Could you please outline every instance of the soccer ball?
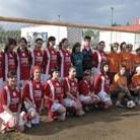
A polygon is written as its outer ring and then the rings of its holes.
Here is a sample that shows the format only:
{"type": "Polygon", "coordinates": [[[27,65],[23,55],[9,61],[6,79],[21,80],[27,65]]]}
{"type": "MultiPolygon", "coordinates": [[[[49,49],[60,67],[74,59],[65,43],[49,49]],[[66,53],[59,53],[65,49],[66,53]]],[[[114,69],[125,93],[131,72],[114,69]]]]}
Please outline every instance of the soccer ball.
{"type": "Polygon", "coordinates": [[[135,107],[136,106],[134,102],[134,101],[131,100],[127,102],[127,108],[131,109],[135,107]]]}

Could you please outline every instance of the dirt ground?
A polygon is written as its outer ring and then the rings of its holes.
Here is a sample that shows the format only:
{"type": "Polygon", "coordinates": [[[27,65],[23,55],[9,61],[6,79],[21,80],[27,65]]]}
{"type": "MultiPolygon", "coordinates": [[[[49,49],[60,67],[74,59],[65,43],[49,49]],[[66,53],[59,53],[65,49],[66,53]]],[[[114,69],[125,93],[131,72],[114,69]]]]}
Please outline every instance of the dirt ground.
{"type": "Polygon", "coordinates": [[[111,110],[103,111],[94,111],[85,115],[85,116],[81,118],[77,117],[70,117],[64,122],[59,122],[47,123],[45,113],[42,117],[40,126],[29,129],[23,134],[14,132],[2,135],[0,133],[0,140],[140,140],[140,108],[137,108],[133,110],[124,109],[112,108],[111,110]]]}

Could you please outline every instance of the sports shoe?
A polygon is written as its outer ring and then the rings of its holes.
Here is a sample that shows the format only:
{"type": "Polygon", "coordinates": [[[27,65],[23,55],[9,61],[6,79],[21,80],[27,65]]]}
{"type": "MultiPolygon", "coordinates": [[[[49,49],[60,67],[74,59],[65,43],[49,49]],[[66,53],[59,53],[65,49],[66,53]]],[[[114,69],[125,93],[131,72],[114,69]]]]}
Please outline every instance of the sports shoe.
{"type": "Polygon", "coordinates": [[[33,127],[32,126],[30,121],[27,121],[25,125],[29,128],[33,127]]]}
{"type": "Polygon", "coordinates": [[[121,101],[117,101],[116,104],[117,107],[124,108],[124,106],[119,102],[121,101]]]}

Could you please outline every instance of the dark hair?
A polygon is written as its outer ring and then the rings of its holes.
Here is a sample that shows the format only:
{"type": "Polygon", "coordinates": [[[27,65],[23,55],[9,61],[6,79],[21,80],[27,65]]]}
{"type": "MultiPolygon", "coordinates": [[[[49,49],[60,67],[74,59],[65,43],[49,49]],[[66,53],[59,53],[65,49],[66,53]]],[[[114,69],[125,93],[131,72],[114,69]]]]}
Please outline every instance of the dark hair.
{"type": "Polygon", "coordinates": [[[53,36],[50,36],[47,41],[47,49],[49,47],[49,43],[52,41],[55,41],[57,39],[53,36]]]}
{"type": "Polygon", "coordinates": [[[59,49],[62,49],[62,44],[69,39],[65,38],[64,38],[60,41],[59,45],[59,49]]]}
{"type": "MultiPolygon", "coordinates": [[[[22,41],[24,41],[27,46],[27,41],[26,38],[22,37],[21,39],[20,37],[19,43],[22,41]]],[[[17,53],[20,53],[20,48],[18,46],[17,53]]],[[[26,46],[25,51],[28,52],[28,50],[26,46]]]]}
{"type": "Polygon", "coordinates": [[[122,42],[120,45],[120,49],[122,52],[123,48],[124,43],[126,46],[126,42],[122,42]]]}
{"type": "Polygon", "coordinates": [[[84,71],[83,76],[83,77],[87,76],[92,75],[92,73],[90,69],[88,69],[84,71]]]}
{"type": "Polygon", "coordinates": [[[97,44],[100,45],[103,43],[105,44],[105,42],[103,41],[101,41],[97,44]]]}
{"type": "Polygon", "coordinates": [[[72,49],[72,53],[75,53],[75,51],[77,47],[81,47],[81,44],[78,42],[76,42],[73,47],[72,49]]]}
{"type": "Polygon", "coordinates": [[[52,68],[51,71],[51,76],[52,74],[52,73],[57,71],[58,73],[60,71],[59,67],[54,67],[56,68],[52,68]]]}
{"type": "Polygon", "coordinates": [[[37,38],[35,41],[36,44],[38,41],[43,41],[42,38],[37,38]]]}
{"type": "Polygon", "coordinates": [[[126,66],[124,65],[120,65],[119,67],[119,71],[121,68],[125,68],[126,70],[126,66]]]}
{"type": "Polygon", "coordinates": [[[84,38],[84,42],[86,40],[91,40],[91,37],[89,36],[85,36],[84,38]]]}
{"type": "Polygon", "coordinates": [[[69,72],[70,71],[73,69],[77,70],[76,69],[74,66],[72,66],[69,68],[69,72]]]}
{"type": "MultiPolygon", "coordinates": [[[[109,67],[109,62],[108,61],[104,61],[101,66],[101,71],[103,75],[104,73],[104,66],[108,65],[109,67]]],[[[106,73],[109,74],[109,72],[106,73]]]]}
{"type": "Polygon", "coordinates": [[[17,75],[15,71],[10,71],[7,73],[7,77],[10,78],[15,77],[17,75]]]}
{"type": "Polygon", "coordinates": [[[17,45],[17,43],[15,39],[11,38],[10,39],[9,37],[8,42],[5,47],[4,50],[4,52],[7,52],[11,45],[17,45]]]}
{"type": "Polygon", "coordinates": [[[118,49],[119,47],[119,43],[116,42],[110,45],[111,47],[111,51],[114,51],[114,47],[117,46],[118,49]]]}

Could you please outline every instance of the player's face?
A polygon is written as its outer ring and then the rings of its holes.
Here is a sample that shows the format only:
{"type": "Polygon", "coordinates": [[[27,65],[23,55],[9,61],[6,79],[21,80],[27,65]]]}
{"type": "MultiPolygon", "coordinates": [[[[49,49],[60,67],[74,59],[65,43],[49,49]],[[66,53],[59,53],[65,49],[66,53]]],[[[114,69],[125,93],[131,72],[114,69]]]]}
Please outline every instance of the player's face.
{"type": "Polygon", "coordinates": [[[138,55],[140,55],[140,48],[137,52],[138,55]]]}
{"type": "Polygon", "coordinates": [[[42,48],[43,42],[40,40],[36,42],[36,48],[42,48]]]}
{"type": "Polygon", "coordinates": [[[55,45],[55,41],[50,41],[49,44],[50,47],[54,47],[55,45]]]}
{"type": "Polygon", "coordinates": [[[34,80],[40,80],[41,78],[41,70],[40,69],[36,69],[33,74],[34,76],[34,80]]]}
{"type": "Polygon", "coordinates": [[[74,69],[72,69],[69,71],[69,75],[74,78],[76,77],[76,69],[72,68],[74,69]]]}
{"type": "Polygon", "coordinates": [[[114,46],[113,49],[116,53],[118,50],[118,46],[114,46]]]}
{"type": "Polygon", "coordinates": [[[54,79],[58,79],[59,77],[59,71],[54,71],[53,73],[53,77],[54,79]]]}
{"type": "Polygon", "coordinates": [[[84,42],[84,46],[90,46],[91,42],[90,40],[86,39],[84,42]]]}
{"type": "Polygon", "coordinates": [[[78,47],[76,47],[75,51],[78,52],[80,52],[80,46],[78,47]]]}
{"type": "Polygon", "coordinates": [[[120,75],[124,75],[126,71],[126,70],[123,66],[120,70],[120,75]]]}
{"type": "Polygon", "coordinates": [[[19,44],[21,48],[21,49],[25,49],[27,45],[26,44],[23,40],[21,40],[20,44],[19,44]]]}
{"type": "Polygon", "coordinates": [[[9,78],[8,79],[8,85],[11,86],[16,86],[17,78],[16,76],[16,75],[9,78]]]}
{"type": "Polygon", "coordinates": [[[63,44],[65,48],[67,48],[69,44],[68,40],[65,40],[64,44],[63,44]]]}
{"type": "Polygon", "coordinates": [[[17,46],[15,44],[11,44],[10,49],[12,50],[17,46]]]}
{"type": "Polygon", "coordinates": [[[108,72],[109,70],[109,66],[107,65],[105,65],[103,69],[105,71],[103,72],[108,72]]]}
{"type": "Polygon", "coordinates": [[[98,46],[98,50],[104,50],[105,46],[105,43],[100,43],[98,46]]]}

